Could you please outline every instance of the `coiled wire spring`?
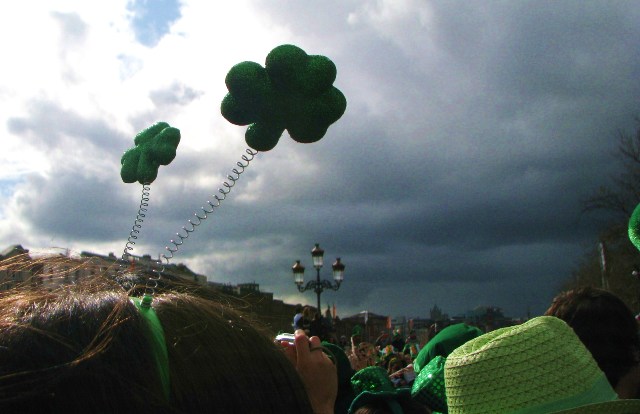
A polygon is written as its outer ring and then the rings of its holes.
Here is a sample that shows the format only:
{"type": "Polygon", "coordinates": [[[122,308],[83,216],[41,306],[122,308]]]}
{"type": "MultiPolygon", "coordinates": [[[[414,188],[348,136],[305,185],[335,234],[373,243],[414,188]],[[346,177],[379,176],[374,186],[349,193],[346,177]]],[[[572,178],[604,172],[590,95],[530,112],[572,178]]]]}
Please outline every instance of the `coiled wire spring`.
{"type": "MultiPolygon", "coordinates": [[[[150,185],[147,183],[142,185],[142,190],[141,199],[137,215],[124,248],[121,260],[128,263],[131,256],[130,252],[132,251],[142,227],[149,203],[150,185]]],[[[125,277],[118,281],[127,288],[133,287],[132,282],[126,278],[127,274],[131,272],[133,265],[132,263],[128,265],[124,263],[120,265],[119,277],[125,277]]],[[[155,277],[149,277],[145,285],[145,295],[149,294],[153,295],[160,279],[160,274],[156,274],[155,277]]]]}
{"type": "Polygon", "coordinates": [[[226,175],[226,179],[218,190],[218,194],[213,194],[213,200],[207,200],[206,205],[201,207],[201,212],[196,211],[193,219],[188,220],[188,225],[182,226],[181,231],[176,233],[176,239],[171,239],[169,245],[165,246],[166,253],[160,255],[161,259],[165,259],[161,269],[157,270],[158,276],[155,287],[157,287],[157,280],[159,280],[159,274],[163,272],[165,267],[179,250],[181,245],[188,239],[190,234],[194,232],[217,208],[219,208],[246,169],[259,152],[247,147],[240,160],[236,164],[236,168],[231,169],[231,174],[226,175]]]}
{"type": "Polygon", "coordinates": [[[149,200],[150,188],[149,184],[143,184],[142,189],[141,199],[137,215],[124,248],[122,256],[122,260],[128,261],[129,256],[131,256],[129,252],[132,251],[142,227],[142,224],[146,215],[149,200]]]}

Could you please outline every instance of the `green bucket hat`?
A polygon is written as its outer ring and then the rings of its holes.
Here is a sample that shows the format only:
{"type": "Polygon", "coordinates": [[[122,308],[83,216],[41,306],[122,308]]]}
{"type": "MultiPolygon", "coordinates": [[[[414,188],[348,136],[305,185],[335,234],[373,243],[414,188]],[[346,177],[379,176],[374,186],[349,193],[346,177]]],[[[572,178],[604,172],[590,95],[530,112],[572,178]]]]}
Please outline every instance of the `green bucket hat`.
{"type": "Polygon", "coordinates": [[[394,414],[403,414],[403,410],[398,402],[399,399],[411,399],[411,388],[395,388],[388,376],[388,374],[381,366],[369,366],[356,372],[351,379],[352,388],[356,396],[353,400],[347,413],[351,414],[361,407],[371,402],[382,401],[387,405],[390,411],[394,414]]]}
{"type": "Polygon", "coordinates": [[[509,414],[558,413],[640,413],[640,400],[618,400],[616,394],[588,350],[565,322],[555,317],[543,316],[534,318],[523,324],[496,330],[471,340],[456,349],[447,357],[444,371],[448,410],[450,414],[485,413],[493,412],[509,414]]]}
{"type": "Polygon", "coordinates": [[[477,337],[483,334],[483,331],[476,327],[468,325],[464,323],[458,323],[447,327],[443,329],[430,340],[419,352],[413,363],[415,372],[419,373],[423,367],[427,365],[432,359],[439,355],[446,358],[452,351],[469,340],[477,337]]]}
{"type": "Polygon", "coordinates": [[[333,354],[337,369],[338,375],[338,392],[334,408],[334,414],[343,414],[347,413],[354,396],[350,381],[355,372],[352,368],[349,360],[345,352],[340,346],[328,342],[322,341],[322,346],[326,348],[333,354]]]}

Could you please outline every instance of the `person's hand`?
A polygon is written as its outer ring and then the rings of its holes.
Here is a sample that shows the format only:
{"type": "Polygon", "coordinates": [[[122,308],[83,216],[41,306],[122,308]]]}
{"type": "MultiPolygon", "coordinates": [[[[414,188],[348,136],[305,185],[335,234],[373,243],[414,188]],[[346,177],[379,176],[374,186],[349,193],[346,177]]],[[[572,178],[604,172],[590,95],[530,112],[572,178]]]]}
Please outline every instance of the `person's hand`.
{"type": "Polygon", "coordinates": [[[320,339],[316,336],[309,338],[303,330],[296,330],[295,335],[294,346],[285,346],[285,353],[295,367],[303,382],[315,414],[330,414],[334,412],[334,406],[337,395],[338,385],[337,368],[333,361],[322,351],[320,339]]]}

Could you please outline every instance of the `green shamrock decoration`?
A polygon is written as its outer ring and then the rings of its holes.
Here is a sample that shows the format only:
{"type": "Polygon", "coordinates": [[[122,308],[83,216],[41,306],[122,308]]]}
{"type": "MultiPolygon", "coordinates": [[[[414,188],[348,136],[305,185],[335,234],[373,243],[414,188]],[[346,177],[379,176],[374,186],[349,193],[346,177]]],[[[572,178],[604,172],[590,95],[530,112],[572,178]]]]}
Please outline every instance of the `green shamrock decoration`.
{"type": "Polygon", "coordinates": [[[640,250],[640,203],[635,208],[630,218],[628,228],[628,232],[629,238],[632,243],[636,248],[640,250]]]}
{"type": "Polygon", "coordinates": [[[180,140],[180,133],[179,129],[171,127],[165,122],[159,122],[138,133],[134,139],[135,147],[128,149],[123,155],[121,159],[121,178],[126,183],[132,183],[136,181],[144,185],[152,183],[156,179],[160,165],[167,165],[176,157],[176,150],[180,140]]]}
{"type": "Polygon", "coordinates": [[[311,143],[319,140],[324,136],[329,126],[340,118],[346,110],[346,100],[343,94],[332,85],[336,77],[336,68],[333,62],[326,57],[318,55],[309,55],[299,47],[292,45],[282,45],[273,49],[266,57],[265,68],[258,63],[247,61],[232,66],[225,79],[225,83],[229,92],[222,101],[221,114],[230,122],[237,125],[249,125],[245,134],[246,143],[256,151],[267,151],[274,148],[285,129],[296,142],[311,143]]]}

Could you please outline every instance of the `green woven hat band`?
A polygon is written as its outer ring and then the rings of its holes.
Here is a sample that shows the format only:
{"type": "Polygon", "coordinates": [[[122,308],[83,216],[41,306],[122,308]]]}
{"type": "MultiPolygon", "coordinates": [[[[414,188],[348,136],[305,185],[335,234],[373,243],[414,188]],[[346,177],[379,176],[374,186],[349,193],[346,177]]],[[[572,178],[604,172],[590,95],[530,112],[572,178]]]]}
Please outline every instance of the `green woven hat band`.
{"type": "Polygon", "coordinates": [[[447,401],[449,413],[472,413],[489,412],[512,413],[545,412],[541,408],[559,410],[587,404],[615,400],[617,396],[589,352],[566,323],[557,318],[544,316],[532,319],[521,325],[499,329],[475,338],[456,349],[450,354],[445,363],[445,378],[447,401]]]}

